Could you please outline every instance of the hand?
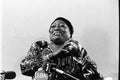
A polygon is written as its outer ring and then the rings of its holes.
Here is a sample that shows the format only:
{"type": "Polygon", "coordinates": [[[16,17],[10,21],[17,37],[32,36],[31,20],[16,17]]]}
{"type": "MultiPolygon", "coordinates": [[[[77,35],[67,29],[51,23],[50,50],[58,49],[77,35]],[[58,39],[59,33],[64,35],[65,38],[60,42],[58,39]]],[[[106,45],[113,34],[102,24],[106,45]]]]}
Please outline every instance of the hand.
{"type": "Polygon", "coordinates": [[[49,55],[44,56],[42,57],[44,61],[48,60],[49,59],[49,55]]]}
{"type": "Polygon", "coordinates": [[[42,57],[44,61],[48,60],[55,55],[52,54],[54,53],[49,53],[49,54],[42,56],[42,57]]]}
{"type": "Polygon", "coordinates": [[[76,52],[78,49],[78,45],[73,42],[69,42],[65,44],[64,49],[69,52],[71,53],[72,52],[76,52]]]}

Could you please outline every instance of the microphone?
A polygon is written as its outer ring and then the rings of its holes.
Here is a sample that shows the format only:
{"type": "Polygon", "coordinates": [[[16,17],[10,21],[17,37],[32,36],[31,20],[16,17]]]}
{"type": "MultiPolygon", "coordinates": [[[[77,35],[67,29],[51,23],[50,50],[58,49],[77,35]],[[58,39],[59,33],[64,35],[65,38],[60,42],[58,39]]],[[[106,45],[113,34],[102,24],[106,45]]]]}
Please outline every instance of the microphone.
{"type": "Polygon", "coordinates": [[[63,74],[75,80],[79,80],[79,79],[65,72],[64,71],[53,67],[52,69],[61,74],[63,74]]]}
{"type": "Polygon", "coordinates": [[[4,72],[4,71],[0,73],[0,75],[4,75],[4,78],[7,79],[14,79],[16,77],[16,73],[13,71],[8,71],[4,72]]]}

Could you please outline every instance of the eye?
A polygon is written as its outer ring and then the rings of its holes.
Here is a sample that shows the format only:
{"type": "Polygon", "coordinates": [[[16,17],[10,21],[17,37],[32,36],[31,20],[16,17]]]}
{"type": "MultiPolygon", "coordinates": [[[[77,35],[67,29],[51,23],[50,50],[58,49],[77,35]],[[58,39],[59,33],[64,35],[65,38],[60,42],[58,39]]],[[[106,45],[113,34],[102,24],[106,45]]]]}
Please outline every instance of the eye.
{"type": "Polygon", "coordinates": [[[49,30],[51,34],[53,32],[56,26],[55,25],[51,25],[50,30],[49,30]]]}
{"type": "Polygon", "coordinates": [[[51,28],[55,28],[55,25],[52,25],[51,28]]]}
{"type": "Polygon", "coordinates": [[[60,27],[66,27],[64,25],[60,25],[60,27]]]}
{"type": "Polygon", "coordinates": [[[59,23],[59,27],[64,28],[65,28],[65,25],[61,23],[60,25],[59,23]]]}

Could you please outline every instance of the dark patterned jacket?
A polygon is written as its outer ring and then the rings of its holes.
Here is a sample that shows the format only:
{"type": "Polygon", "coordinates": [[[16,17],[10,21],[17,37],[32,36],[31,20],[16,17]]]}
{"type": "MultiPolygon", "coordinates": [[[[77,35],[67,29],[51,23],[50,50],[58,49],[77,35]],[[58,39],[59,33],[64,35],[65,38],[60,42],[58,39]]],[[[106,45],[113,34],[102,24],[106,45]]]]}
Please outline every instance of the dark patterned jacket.
{"type": "MultiPolygon", "coordinates": [[[[55,67],[62,70],[67,73],[70,74],[75,77],[79,78],[81,80],[95,80],[100,78],[100,74],[97,71],[97,67],[94,61],[93,62],[87,54],[86,50],[82,47],[81,46],[78,42],[72,39],[67,42],[72,43],[68,45],[70,46],[64,47],[64,49],[68,52],[63,51],[62,53],[62,51],[56,56],[51,58],[46,62],[53,63],[56,65],[55,67]],[[74,47],[70,49],[71,44],[73,47],[74,45],[78,47],[75,48],[74,47]]],[[[38,41],[34,43],[33,43],[31,47],[28,52],[28,55],[25,57],[26,58],[22,60],[20,66],[22,74],[28,76],[34,77],[35,72],[39,69],[38,68],[42,67],[44,63],[42,59],[42,56],[48,55],[48,54],[52,53],[52,49],[50,48],[48,43],[46,42],[48,41],[38,41]]],[[[50,70],[45,72],[49,75],[49,76],[48,80],[74,80],[64,75],[62,75],[54,71],[50,70]]]]}

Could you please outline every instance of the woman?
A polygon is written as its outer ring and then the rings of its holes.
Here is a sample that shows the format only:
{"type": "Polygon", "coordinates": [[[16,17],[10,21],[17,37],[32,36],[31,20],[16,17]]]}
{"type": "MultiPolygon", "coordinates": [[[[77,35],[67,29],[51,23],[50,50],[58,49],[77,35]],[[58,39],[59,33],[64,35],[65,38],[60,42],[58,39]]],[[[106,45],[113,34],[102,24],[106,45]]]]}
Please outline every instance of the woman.
{"type": "Polygon", "coordinates": [[[87,54],[86,50],[80,45],[78,41],[72,39],[73,31],[73,27],[71,23],[71,22],[66,19],[62,17],[57,17],[52,23],[49,30],[50,42],[44,41],[38,41],[32,44],[32,45],[29,51],[28,52],[28,56],[24,59],[22,61],[20,65],[21,67],[22,74],[29,76],[32,76],[33,80],[35,76],[34,73],[39,69],[37,68],[42,68],[48,75],[48,80],[74,80],[74,78],[77,78],[81,80],[92,80],[99,79],[101,78],[99,73],[97,72],[97,68],[95,62],[92,61],[87,54]],[[60,70],[72,76],[73,76],[73,78],[67,75],[63,74],[58,71],[56,71],[56,69],[60,70]]]}

